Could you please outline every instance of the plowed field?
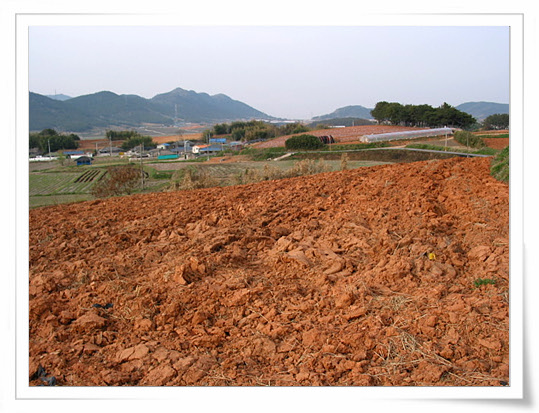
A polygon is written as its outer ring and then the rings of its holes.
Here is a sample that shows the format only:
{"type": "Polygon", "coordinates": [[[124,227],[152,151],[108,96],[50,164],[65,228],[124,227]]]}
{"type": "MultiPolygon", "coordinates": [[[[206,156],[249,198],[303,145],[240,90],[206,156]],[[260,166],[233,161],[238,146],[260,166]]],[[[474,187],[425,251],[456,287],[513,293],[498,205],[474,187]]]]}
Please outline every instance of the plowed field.
{"type": "Polygon", "coordinates": [[[509,187],[489,176],[489,159],[458,158],[365,168],[243,186],[148,194],[30,210],[29,290],[30,306],[30,385],[94,386],[115,385],[194,385],[457,386],[500,386],[509,383],[508,314],[509,262],[509,187]]]}

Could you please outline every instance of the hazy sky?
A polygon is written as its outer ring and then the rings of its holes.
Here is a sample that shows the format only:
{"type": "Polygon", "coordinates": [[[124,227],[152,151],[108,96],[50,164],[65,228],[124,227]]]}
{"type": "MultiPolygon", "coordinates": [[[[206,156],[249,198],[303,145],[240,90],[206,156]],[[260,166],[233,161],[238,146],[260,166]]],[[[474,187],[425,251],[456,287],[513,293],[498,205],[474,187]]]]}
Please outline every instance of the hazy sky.
{"type": "Polygon", "coordinates": [[[29,31],[29,91],[47,95],[56,93],[77,96],[107,90],[120,94],[134,94],[149,98],[177,87],[212,94],[223,93],[270,115],[280,117],[306,119],[331,112],[340,107],[359,104],[371,108],[379,101],[394,101],[406,104],[427,104],[438,106],[445,102],[454,106],[471,101],[485,101],[509,103],[509,27],[486,27],[296,26],[240,26],[230,27],[208,26],[30,26],[29,31]]]}

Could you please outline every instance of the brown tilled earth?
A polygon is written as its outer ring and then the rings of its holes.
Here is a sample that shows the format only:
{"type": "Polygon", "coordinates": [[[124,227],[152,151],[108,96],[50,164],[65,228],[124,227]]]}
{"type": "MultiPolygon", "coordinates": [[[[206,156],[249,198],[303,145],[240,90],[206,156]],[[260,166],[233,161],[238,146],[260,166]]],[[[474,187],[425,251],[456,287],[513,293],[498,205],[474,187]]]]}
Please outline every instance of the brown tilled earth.
{"type": "Polygon", "coordinates": [[[326,386],[500,386],[509,383],[508,287],[509,283],[509,187],[489,176],[489,159],[458,158],[372,167],[234,187],[148,194],[30,210],[29,315],[29,379],[31,385],[54,384],[65,386],[145,385],[326,386]],[[475,286],[481,278],[495,283],[475,286]]]}

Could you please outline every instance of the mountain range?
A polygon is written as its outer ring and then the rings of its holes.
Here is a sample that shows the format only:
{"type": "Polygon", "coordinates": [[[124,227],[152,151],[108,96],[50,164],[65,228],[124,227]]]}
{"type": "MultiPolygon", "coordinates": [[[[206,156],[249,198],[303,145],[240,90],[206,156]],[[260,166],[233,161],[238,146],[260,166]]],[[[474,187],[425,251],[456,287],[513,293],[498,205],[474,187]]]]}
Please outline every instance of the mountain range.
{"type": "MultiPolygon", "coordinates": [[[[98,128],[119,128],[128,129],[147,124],[157,124],[171,126],[180,122],[202,123],[206,124],[253,119],[277,120],[277,118],[264,113],[244,103],[222,94],[213,95],[177,88],[169,92],[157,95],[150,99],[130,94],[119,95],[108,91],[74,97],[58,94],[46,96],[31,92],[29,98],[29,126],[31,131],[38,131],[48,128],[63,132],[83,132],[98,128]]],[[[493,114],[509,113],[509,105],[490,102],[466,102],[455,107],[459,110],[468,113],[480,121],[493,114]]],[[[313,121],[350,118],[365,119],[373,119],[370,108],[358,105],[352,105],[339,108],[329,114],[313,117],[313,121]]]]}
{"type": "Polygon", "coordinates": [[[244,103],[232,99],[224,94],[210,95],[206,93],[199,93],[178,88],[167,93],[159,94],[150,99],[143,98],[136,95],[120,95],[107,91],[71,98],[60,95],[46,96],[31,92],[29,98],[29,126],[31,131],[37,131],[47,128],[51,128],[60,131],[81,132],[90,130],[94,128],[109,128],[113,127],[128,128],[139,126],[145,123],[172,125],[177,121],[201,123],[223,122],[244,119],[259,119],[274,120],[275,118],[255,109],[244,103]]]}

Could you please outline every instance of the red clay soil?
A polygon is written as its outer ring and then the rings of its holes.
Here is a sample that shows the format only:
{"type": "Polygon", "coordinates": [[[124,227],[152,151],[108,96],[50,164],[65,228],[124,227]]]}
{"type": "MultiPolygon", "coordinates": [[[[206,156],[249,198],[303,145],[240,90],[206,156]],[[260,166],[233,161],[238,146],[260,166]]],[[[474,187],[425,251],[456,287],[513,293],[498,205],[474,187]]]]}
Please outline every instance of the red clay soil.
{"type": "MultiPolygon", "coordinates": [[[[359,138],[365,135],[373,134],[397,132],[403,131],[420,130],[425,128],[407,127],[384,125],[365,125],[361,126],[357,126],[341,128],[335,128],[320,130],[309,131],[308,134],[316,136],[321,136],[328,135],[332,135],[337,143],[360,143],[359,138]]],[[[271,140],[254,144],[253,147],[260,148],[283,147],[285,146],[285,141],[293,135],[289,135],[285,136],[281,136],[271,140]]]]}
{"type": "MultiPolygon", "coordinates": [[[[509,144],[509,138],[482,138],[486,145],[491,148],[500,150],[506,148],[509,144]]],[[[509,130],[485,130],[473,132],[474,135],[480,135],[478,136],[485,135],[496,135],[509,134],[509,130]]]]}
{"type": "Polygon", "coordinates": [[[190,385],[461,386],[500,386],[509,383],[508,289],[509,285],[509,187],[489,176],[489,159],[458,158],[381,166],[241,186],[138,195],[30,210],[29,315],[29,384],[53,384],[65,386],[146,385],[190,385]]]}
{"type": "Polygon", "coordinates": [[[482,138],[482,139],[488,147],[495,149],[499,149],[500,150],[505,148],[510,145],[509,144],[509,138],[482,138]]]}

